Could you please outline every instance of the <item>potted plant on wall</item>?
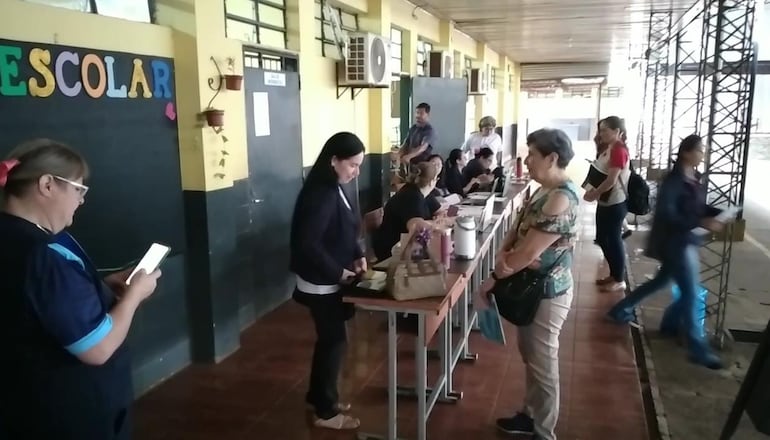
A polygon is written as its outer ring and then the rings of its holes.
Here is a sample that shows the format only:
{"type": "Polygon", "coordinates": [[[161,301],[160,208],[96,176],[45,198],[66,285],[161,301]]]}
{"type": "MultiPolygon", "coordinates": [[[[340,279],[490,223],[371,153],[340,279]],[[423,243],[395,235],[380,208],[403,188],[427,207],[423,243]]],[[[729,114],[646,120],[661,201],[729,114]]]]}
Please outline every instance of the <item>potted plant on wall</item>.
{"type": "Polygon", "coordinates": [[[243,76],[235,74],[235,59],[231,57],[227,59],[228,66],[227,71],[229,72],[223,75],[224,79],[225,87],[228,90],[239,91],[242,87],[243,76]]]}
{"type": "Polygon", "coordinates": [[[224,110],[216,109],[209,106],[206,110],[203,111],[203,116],[204,114],[208,126],[214,128],[215,130],[224,126],[224,110]]]}

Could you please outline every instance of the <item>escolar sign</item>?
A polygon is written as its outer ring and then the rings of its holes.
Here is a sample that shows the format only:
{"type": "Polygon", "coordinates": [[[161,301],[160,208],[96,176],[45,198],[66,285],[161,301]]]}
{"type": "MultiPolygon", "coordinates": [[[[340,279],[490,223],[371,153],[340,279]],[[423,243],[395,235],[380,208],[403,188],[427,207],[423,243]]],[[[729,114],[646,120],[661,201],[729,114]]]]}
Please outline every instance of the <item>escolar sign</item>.
{"type": "Polygon", "coordinates": [[[173,95],[173,68],[167,60],[121,53],[99,52],[86,49],[66,49],[58,46],[29,43],[15,43],[0,40],[0,97],[25,97],[47,98],[57,94],[72,98],[84,95],[94,99],[113,98],[153,98],[169,100],[173,95]]]}

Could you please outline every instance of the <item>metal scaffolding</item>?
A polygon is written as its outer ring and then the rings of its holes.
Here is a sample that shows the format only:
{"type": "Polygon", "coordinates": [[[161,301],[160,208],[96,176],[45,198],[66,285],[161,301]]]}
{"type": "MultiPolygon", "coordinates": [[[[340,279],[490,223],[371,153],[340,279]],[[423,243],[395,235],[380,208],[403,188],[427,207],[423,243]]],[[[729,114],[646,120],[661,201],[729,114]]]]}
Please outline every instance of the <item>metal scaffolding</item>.
{"type": "MultiPolygon", "coordinates": [[[[705,157],[704,176],[708,202],[717,207],[737,206],[743,203],[750,132],[753,92],[756,74],[756,53],[753,41],[753,30],[755,11],[755,0],[730,1],[724,0],[710,0],[704,9],[703,24],[704,44],[702,70],[705,74],[703,84],[704,104],[700,112],[701,132],[708,136],[708,146],[705,157]]],[[[726,333],[725,324],[730,266],[733,240],[733,226],[729,225],[721,240],[714,240],[706,244],[702,253],[704,280],[710,279],[716,282],[706,283],[713,294],[706,313],[712,318],[714,334],[719,346],[723,346],[726,333]]]]}
{"type": "Polygon", "coordinates": [[[649,23],[648,46],[645,55],[646,60],[643,111],[638,132],[637,168],[642,176],[652,181],[658,180],[656,169],[660,168],[659,152],[665,148],[661,143],[665,133],[668,122],[664,116],[670,101],[670,91],[668,78],[669,52],[669,46],[666,42],[670,36],[673,19],[673,14],[671,10],[665,11],[653,11],[650,15],[649,23]]]}
{"type": "MultiPolygon", "coordinates": [[[[668,34],[659,38],[665,17],[670,17],[670,12],[653,11],[650,16],[650,55],[645,86],[645,105],[639,145],[644,147],[644,153],[649,159],[649,167],[645,175],[648,180],[657,181],[670,167],[675,147],[683,137],[696,132],[705,137],[707,145],[703,173],[709,204],[720,207],[735,206],[743,203],[751,119],[751,107],[756,69],[756,49],[752,42],[755,7],[755,0],[702,0],[695,4],[672,26],[669,18],[668,34]]],[[[718,346],[723,347],[726,332],[725,323],[733,232],[730,225],[722,236],[705,244],[702,251],[702,282],[710,292],[707,308],[710,329],[718,346]]]]}

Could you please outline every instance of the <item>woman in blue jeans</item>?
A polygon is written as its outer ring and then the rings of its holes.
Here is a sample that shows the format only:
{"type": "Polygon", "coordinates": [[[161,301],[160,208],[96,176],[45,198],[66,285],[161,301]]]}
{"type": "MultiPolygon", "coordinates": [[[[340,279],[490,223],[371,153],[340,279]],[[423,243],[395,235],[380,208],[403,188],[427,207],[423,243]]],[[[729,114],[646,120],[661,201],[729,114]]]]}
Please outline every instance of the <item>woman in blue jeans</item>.
{"type": "Polygon", "coordinates": [[[703,143],[698,135],[690,135],[681,142],[676,162],[673,169],[663,182],[659,190],[657,204],[647,250],[647,256],[659,260],[662,265],[654,278],[640,286],[614,306],[607,315],[614,321],[620,323],[631,323],[635,319],[634,308],[647,297],[668,285],[671,280],[676,282],[681,291],[682,313],[691,361],[712,369],[722,368],[722,362],[710,349],[697,323],[697,291],[699,287],[699,253],[700,237],[691,231],[699,226],[712,231],[722,230],[723,224],[713,219],[720,211],[706,204],[705,190],[697,178],[696,169],[703,159],[703,143]]]}
{"type": "Polygon", "coordinates": [[[602,143],[608,146],[597,158],[593,163],[593,167],[604,173],[607,177],[598,187],[589,189],[584,195],[584,199],[590,202],[597,201],[596,222],[596,241],[601,248],[609,267],[609,276],[596,281],[602,291],[611,292],[622,291],[626,290],[625,277],[625,251],[622,235],[623,224],[627,214],[626,193],[626,188],[630,174],[630,158],[628,149],[624,141],[625,126],[622,119],[616,116],[611,116],[599,121],[599,136],[602,143]]]}

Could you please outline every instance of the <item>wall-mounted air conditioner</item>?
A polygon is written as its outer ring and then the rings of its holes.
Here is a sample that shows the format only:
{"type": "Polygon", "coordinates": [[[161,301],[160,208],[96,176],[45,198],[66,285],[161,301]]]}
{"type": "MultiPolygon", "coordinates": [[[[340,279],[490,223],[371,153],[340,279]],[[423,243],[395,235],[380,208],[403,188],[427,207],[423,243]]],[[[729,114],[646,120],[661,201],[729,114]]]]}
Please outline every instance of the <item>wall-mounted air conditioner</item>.
{"type": "Polygon", "coordinates": [[[390,43],[388,39],[372,33],[350,33],[348,51],[346,59],[340,63],[340,68],[338,72],[339,86],[370,86],[385,87],[389,86],[391,81],[390,62],[390,43]]]}

